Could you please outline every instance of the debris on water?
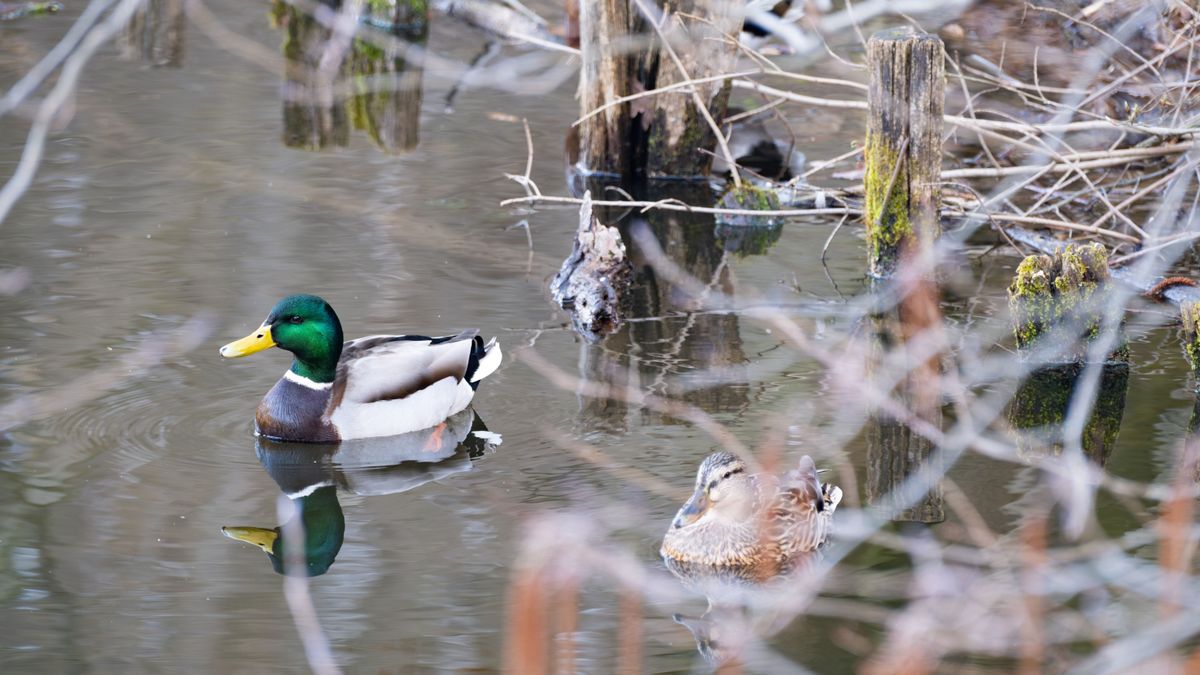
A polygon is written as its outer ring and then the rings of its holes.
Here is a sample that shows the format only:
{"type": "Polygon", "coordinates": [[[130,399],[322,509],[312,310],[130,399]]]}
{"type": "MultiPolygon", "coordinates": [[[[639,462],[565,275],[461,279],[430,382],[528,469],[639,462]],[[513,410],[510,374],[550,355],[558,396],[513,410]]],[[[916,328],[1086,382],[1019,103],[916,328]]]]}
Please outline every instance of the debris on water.
{"type": "Polygon", "coordinates": [[[12,3],[0,2],[0,21],[11,21],[27,17],[59,13],[64,7],[61,2],[54,1],[48,2],[36,1],[34,2],[20,2],[12,3]]]}
{"type": "Polygon", "coordinates": [[[579,227],[572,252],[553,279],[550,286],[552,298],[561,308],[570,312],[574,329],[590,341],[595,341],[615,331],[622,324],[621,299],[628,286],[632,271],[620,233],[616,228],[603,225],[593,214],[591,196],[590,191],[584,193],[580,211],[579,227]]]}

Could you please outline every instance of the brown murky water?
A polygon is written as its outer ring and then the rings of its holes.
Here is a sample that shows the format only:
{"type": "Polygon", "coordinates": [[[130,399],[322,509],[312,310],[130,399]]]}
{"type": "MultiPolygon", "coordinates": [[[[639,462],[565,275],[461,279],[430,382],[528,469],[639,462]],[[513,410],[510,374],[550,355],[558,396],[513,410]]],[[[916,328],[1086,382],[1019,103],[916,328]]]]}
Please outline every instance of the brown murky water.
{"type": "MultiPolygon", "coordinates": [[[[519,118],[528,118],[536,150],[533,177],[546,193],[564,194],[562,147],[567,126],[577,113],[572,77],[537,95],[486,87],[464,89],[448,113],[444,102],[456,79],[448,68],[425,66],[422,99],[405,114],[419,121],[419,139],[389,138],[393,154],[356,129],[322,153],[285,147],[280,68],[246,60],[187,24],[180,68],[154,68],[106,46],[85,73],[72,124],[52,136],[37,181],[1,228],[0,269],[28,268],[32,282],[14,297],[0,297],[0,388],[4,402],[49,391],[48,415],[0,435],[0,670],[7,672],[281,672],[305,668],[303,652],[270,561],[259,550],[224,539],[222,525],[275,526],[277,495],[328,480],[320,507],[344,514],[344,541],[327,573],[312,580],[314,600],[338,661],[348,672],[488,672],[498,669],[504,651],[506,589],[524,517],[549,509],[594,515],[621,504],[621,540],[652,566],[662,532],[679,504],[674,497],[644,490],[560,447],[550,432],[565,433],[684,491],[713,441],[691,425],[655,414],[582,399],[511,359],[481,387],[473,408],[502,445],[457,454],[434,470],[386,469],[397,458],[370,455],[313,477],[265,470],[250,421],[253,407],[287,365],[281,352],[222,362],[215,348],[255,326],[278,297],[291,292],[319,292],[337,308],[349,336],[386,332],[446,333],[470,326],[499,337],[510,355],[524,344],[566,372],[592,378],[628,369],[651,391],[679,396],[708,412],[750,445],[775,418],[839,409],[817,364],[786,349],[762,324],[732,315],[671,313],[668,291],[646,290],[649,316],[596,346],[578,340],[546,298],[546,282],[571,248],[574,209],[521,211],[497,205],[521,190],[502,175],[524,171],[525,139],[519,118]],[[120,360],[183,328],[201,344],[130,376],[120,360]],[[60,405],[97,369],[108,373],[111,387],[79,405],[60,405]],[[720,365],[729,383],[702,379],[720,365]]],[[[710,227],[676,219],[653,226],[663,240],[694,247],[690,270],[702,278],[723,264],[725,290],[824,311],[835,323],[837,302],[862,290],[862,243],[848,228],[832,243],[827,274],[818,259],[832,222],[789,222],[765,255],[723,255],[710,227]]],[[[1169,331],[1138,332],[1122,433],[1108,468],[1145,481],[1165,471],[1190,409],[1177,348],[1169,331]]],[[[1014,502],[1033,480],[1031,471],[968,455],[951,473],[995,530],[1010,529],[1014,502]]],[[[585,672],[613,671],[618,618],[614,590],[597,581],[581,597],[577,668],[585,672]]],[[[819,672],[845,672],[859,659],[836,634],[850,619],[799,620],[776,641],[787,658],[819,672]]],[[[697,607],[643,607],[644,672],[680,672],[703,666],[690,635],[670,614],[697,607]]],[[[58,16],[0,26],[0,86],[7,87],[66,30],[78,6],[58,16]]],[[[859,135],[859,118],[816,112],[799,114],[803,149],[811,159],[838,155],[859,135]]],[[[990,324],[1013,260],[993,254],[972,271],[986,278],[980,297],[946,301],[952,319],[990,324]]],[[[270,26],[262,3],[208,2],[218,19],[267,54],[278,54],[282,32],[270,26]]],[[[427,46],[445,58],[466,62],[481,48],[481,33],[437,16],[427,46]]],[[[841,563],[847,580],[860,573],[881,584],[907,564],[901,554],[865,546],[841,563]]],[[[856,415],[822,415],[818,431],[846,443],[849,462],[862,476],[867,458],[856,415]]],[[[27,129],[8,117],[0,127],[0,167],[14,167],[27,129]]],[[[1101,499],[1097,514],[1110,532],[1137,526],[1126,512],[1101,499]]],[[[794,435],[790,445],[822,456],[822,438],[794,435]]],[[[958,527],[953,513],[932,531],[958,527]]]]}

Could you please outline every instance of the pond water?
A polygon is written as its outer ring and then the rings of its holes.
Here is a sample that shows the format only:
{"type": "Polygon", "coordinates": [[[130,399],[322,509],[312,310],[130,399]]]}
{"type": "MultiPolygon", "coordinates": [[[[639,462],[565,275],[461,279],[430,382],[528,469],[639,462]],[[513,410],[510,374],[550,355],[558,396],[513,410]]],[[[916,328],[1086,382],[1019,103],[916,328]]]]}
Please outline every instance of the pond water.
{"type": "MultiPolygon", "coordinates": [[[[313,599],[337,662],[348,672],[493,672],[504,661],[510,581],[527,519],[545,512],[571,513],[609,529],[611,537],[653,570],[662,534],[715,441],[692,423],[561,389],[514,355],[527,346],[550,367],[591,380],[636,377],[641,387],[693,403],[752,447],[780,420],[796,420],[788,446],[831,464],[833,453],[860,477],[849,504],[861,502],[868,452],[859,416],[832,413],[860,405],[833,392],[819,364],[783,346],[766,324],[735,314],[679,312],[667,290],[649,291],[647,316],[597,345],[581,341],[548,299],[547,282],[569,252],[577,218],[574,208],[515,209],[498,203],[522,190],[503,175],[525,171],[527,119],[536,153],[532,176],[546,194],[565,194],[563,148],[567,127],[578,113],[573,76],[538,92],[467,86],[445,105],[456,78],[448,67],[425,66],[417,138],[376,142],[363,130],[324,140],[320,129],[285,130],[281,64],[247,57],[279,54],[282,32],[271,26],[263,3],[207,2],[215,17],[245,43],[223,43],[191,23],[185,26],[178,67],[152,67],[113,44],[102,48],[82,79],[71,124],[51,135],[36,181],[1,227],[0,270],[27,269],[29,286],[0,300],[0,405],[34,402],[6,412],[34,417],[0,435],[0,670],[7,672],[281,672],[308,667],[277,576],[263,552],[222,536],[222,526],[276,526],[278,496],[309,480],[275,472],[252,434],[252,410],[288,363],[281,351],[222,361],[216,348],[256,327],[276,299],[293,292],[318,292],[337,309],[348,336],[395,332],[441,335],[471,326],[498,337],[510,358],[479,390],[473,408],[502,444],[477,444],[433,468],[387,470],[388,461],[321,465],[318,507],[342,512],[344,539],[326,573],[310,580],[313,599]],[[672,487],[656,491],[567,447],[564,440],[595,446],[612,463],[672,487]],[[285,142],[330,145],[321,153],[288,146],[285,142]]],[[[863,291],[863,242],[849,226],[832,243],[824,267],[819,253],[835,221],[791,221],[763,255],[722,255],[711,226],[670,218],[651,224],[669,247],[695,248],[688,269],[740,298],[763,298],[830,319],[805,320],[817,339],[844,298],[863,291]]],[[[1149,327],[1133,333],[1133,363],[1120,437],[1106,468],[1119,475],[1146,481],[1166,472],[1192,406],[1173,332],[1149,327]]],[[[815,616],[795,622],[773,641],[786,660],[820,672],[847,672],[861,659],[846,631],[873,643],[879,630],[848,618],[815,616]]],[[[619,661],[620,595],[609,578],[586,578],[574,643],[579,671],[612,673],[619,661]]],[[[1031,469],[967,454],[950,474],[997,533],[1013,528],[1012,505],[1033,480],[1031,469]]],[[[640,610],[643,673],[682,672],[705,668],[689,630],[672,620],[672,611],[703,612],[703,601],[674,609],[647,603],[640,610]]],[[[981,283],[945,300],[944,310],[955,323],[1003,326],[1003,289],[1016,261],[1000,252],[979,258],[970,271],[981,283]]],[[[74,4],[59,15],[0,25],[0,86],[7,87],[54,44],[80,10],[74,4]]],[[[800,146],[811,159],[840,155],[862,132],[859,116],[797,110],[800,146]]],[[[905,554],[865,544],[840,563],[838,590],[853,598],[856,575],[904,594],[905,554]]],[[[483,34],[439,15],[427,45],[445,59],[466,63],[481,49],[483,34]]],[[[28,128],[10,117],[0,124],[0,175],[9,176],[28,128]]],[[[1096,512],[1110,534],[1139,526],[1128,512],[1102,499],[1096,512]]],[[[958,538],[964,525],[949,511],[934,536],[958,538]]]]}

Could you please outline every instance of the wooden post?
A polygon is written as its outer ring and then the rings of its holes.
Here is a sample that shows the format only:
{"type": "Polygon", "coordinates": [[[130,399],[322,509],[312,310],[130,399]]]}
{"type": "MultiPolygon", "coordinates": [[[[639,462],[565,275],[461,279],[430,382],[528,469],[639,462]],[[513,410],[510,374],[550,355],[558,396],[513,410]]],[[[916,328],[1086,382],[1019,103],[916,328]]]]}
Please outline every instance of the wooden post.
{"type": "Polygon", "coordinates": [[[942,41],[935,36],[900,28],[883,31],[871,37],[867,49],[869,76],[869,113],[865,155],[865,210],[870,274],[876,277],[889,277],[896,271],[901,257],[918,245],[930,246],[939,234],[940,181],[944,95],[944,51],[942,41]]]}
{"type": "MultiPolygon", "coordinates": [[[[938,340],[941,322],[937,287],[931,278],[934,267],[933,246],[939,232],[940,182],[944,93],[944,50],[939,38],[900,27],[875,34],[868,43],[869,106],[864,175],[869,274],[879,280],[894,277],[901,265],[918,264],[917,273],[903,282],[897,308],[876,318],[876,349],[882,358],[890,349],[907,356],[911,339],[938,340]]],[[[906,423],[874,410],[867,431],[868,460],[867,491],[868,501],[875,505],[932,458],[933,444],[906,423]]],[[[907,368],[894,393],[911,413],[930,425],[941,427],[942,421],[939,363],[936,354],[907,368]]],[[[932,523],[944,519],[941,486],[935,483],[919,502],[888,514],[896,520],[932,523]]],[[[892,377],[876,378],[881,383],[892,381],[892,377]]]]}

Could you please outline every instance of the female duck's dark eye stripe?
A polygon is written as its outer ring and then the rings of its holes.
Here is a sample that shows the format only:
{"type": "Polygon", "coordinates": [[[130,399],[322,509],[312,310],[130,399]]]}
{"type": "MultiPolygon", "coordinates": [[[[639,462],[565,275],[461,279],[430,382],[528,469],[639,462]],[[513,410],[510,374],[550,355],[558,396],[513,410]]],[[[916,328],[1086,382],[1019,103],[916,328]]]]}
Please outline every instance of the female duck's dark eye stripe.
{"type": "Polygon", "coordinates": [[[726,477],[737,474],[744,473],[744,468],[739,467],[732,470],[726,473],[726,477]]]}

